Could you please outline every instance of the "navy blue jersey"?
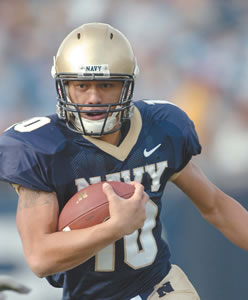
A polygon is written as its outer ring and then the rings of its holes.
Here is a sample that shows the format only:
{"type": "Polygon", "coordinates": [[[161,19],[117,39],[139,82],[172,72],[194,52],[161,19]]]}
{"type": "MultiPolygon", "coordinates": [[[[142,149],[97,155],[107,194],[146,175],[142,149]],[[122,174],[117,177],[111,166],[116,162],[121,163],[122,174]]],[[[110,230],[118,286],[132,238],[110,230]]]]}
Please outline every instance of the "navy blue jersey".
{"type": "Polygon", "coordinates": [[[57,193],[60,211],[69,199],[79,190],[87,185],[102,181],[120,181],[129,182],[134,180],[142,183],[150,197],[146,207],[147,218],[143,228],[107,247],[102,250],[94,257],[74,269],[46,277],[52,286],[63,287],[63,300],[101,299],[102,300],[127,299],[143,293],[161,280],[168,272],[170,268],[168,245],[161,238],[161,223],[159,218],[161,209],[161,198],[167,182],[173,175],[184,168],[193,155],[200,154],[201,148],[193,123],[182,110],[169,102],[156,100],[135,101],[134,114],[130,121],[130,127],[128,133],[119,145],[115,146],[95,138],[83,136],[68,129],[63,120],[58,119],[57,115],[33,118],[13,126],[0,137],[0,180],[14,184],[18,184],[31,189],[57,193]]]}

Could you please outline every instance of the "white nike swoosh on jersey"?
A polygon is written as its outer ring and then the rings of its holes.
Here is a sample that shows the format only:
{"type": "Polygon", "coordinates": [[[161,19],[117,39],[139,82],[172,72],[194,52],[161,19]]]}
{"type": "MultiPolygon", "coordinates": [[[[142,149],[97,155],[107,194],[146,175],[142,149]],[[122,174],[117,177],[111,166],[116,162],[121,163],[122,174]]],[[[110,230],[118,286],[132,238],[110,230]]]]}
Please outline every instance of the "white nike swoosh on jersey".
{"type": "Polygon", "coordinates": [[[147,157],[148,157],[158,149],[161,145],[162,144],[158,144],[158,145],[149,151],[148,152],[145,148],[144,152],[144,156],[147,157]]]}

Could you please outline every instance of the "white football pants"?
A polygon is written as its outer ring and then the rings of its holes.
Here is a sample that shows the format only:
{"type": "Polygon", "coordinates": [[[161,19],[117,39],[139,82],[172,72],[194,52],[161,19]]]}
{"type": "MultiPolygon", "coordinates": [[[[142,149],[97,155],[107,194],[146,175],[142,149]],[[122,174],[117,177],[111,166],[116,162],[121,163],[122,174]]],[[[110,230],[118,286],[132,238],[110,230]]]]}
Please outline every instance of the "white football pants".
{"type": "MultiPolygon", "coordinates": [[[[176,265],[172,265],[171,269],[167,275],[161,282],[154,286],[153,292],[148,296],[147,300],[201,300],[198,294],[191,283],[186,275],[181,268],[176,265]]],[[[129,300],[142,300],[142,298],[138,295],[129,300]]]]}

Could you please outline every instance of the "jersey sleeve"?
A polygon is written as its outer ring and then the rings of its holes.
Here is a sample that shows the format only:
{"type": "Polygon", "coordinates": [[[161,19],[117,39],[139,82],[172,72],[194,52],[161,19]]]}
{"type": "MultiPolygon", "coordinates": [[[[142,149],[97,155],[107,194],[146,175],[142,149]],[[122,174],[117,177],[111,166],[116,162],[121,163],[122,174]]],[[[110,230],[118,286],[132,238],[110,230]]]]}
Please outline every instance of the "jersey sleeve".
{"type": "Polygon", "coordinates": [[[0,180],[11,184],[15,184],[23,186],[32,189],[37,190],[41,190],[51,192],[55,189],[47,183],[49,182],[47,167],[43,167],[49,163],[44,161],[47,160],[43,157],[39,157],[39,155],[33,151],[33,149],[23,141],[14,138],[6,135],[0,136],[0,180]]]}
{"type": "Polygon", "coordinates": [[[189,119],[189,124],[186,126],[182,132],[182,142],[178,143],[175,143],[180,146],[174,148],[179,150],[176,151],[175,160],[175,168],[171,168],[173,169],[173,173],[170,178],[169,181],[174,181],[180,174],[183,168],[186,166],[193,156],[197,155],[201,153],[201,146],[199,142],[198,136],[195,130],[194,123],[190,120],[189,119]]]}
{"type": "Polygon", "coordinates": [[[151,127],[150,131],[154,135],[159,134],[163,138],[165,142],[171,145],[171,149],[168,148],[170,155],[169,165],[171,170],[171,180],[174,180],[177,175],[187,164],[191,160],[192,156],[197,155],[201,153],[201,146],[195,128],[194,124],[187,114],[178,106],[170,102],[162,100],[146,100],[135,103],[142,112],[144,123],[151,127]]]}
{"type": "Polygon", "coordinates": [[[178,171],[182,170],[187,164],[191,159],[192,157],[201,153],[201,146],[199,141],[198,136],[195,129],[194,123],[190,120],[187,121],[189,121],[183,130],[184,143],[183,146],[183,154],[182,152],[183,157],[181,165],[178,171]]]}

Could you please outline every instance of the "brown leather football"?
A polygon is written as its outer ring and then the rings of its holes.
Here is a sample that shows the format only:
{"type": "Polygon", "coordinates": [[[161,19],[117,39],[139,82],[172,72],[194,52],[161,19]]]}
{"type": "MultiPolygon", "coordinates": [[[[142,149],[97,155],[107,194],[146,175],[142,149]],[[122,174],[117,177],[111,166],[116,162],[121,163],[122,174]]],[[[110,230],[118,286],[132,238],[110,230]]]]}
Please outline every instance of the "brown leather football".
{"type": "MultiPolygon", "coordinates": [[[[66,204],[62,210],[59,216],[58,225],[58,231],[70,231],[70,230],[86,228],[103,222],[109,218],[109,205],[108,200],[103,191],[102,186],[104,182],[94,184],[90,185],[82,189],[73,196],[66,204]]],[[[112,186],[114,190],[120,197],[125,198],[129,198],[133,195],[134,191],[134,187],[131,185],[123,182],[113,181],[107,182],[112,186]]]]}

